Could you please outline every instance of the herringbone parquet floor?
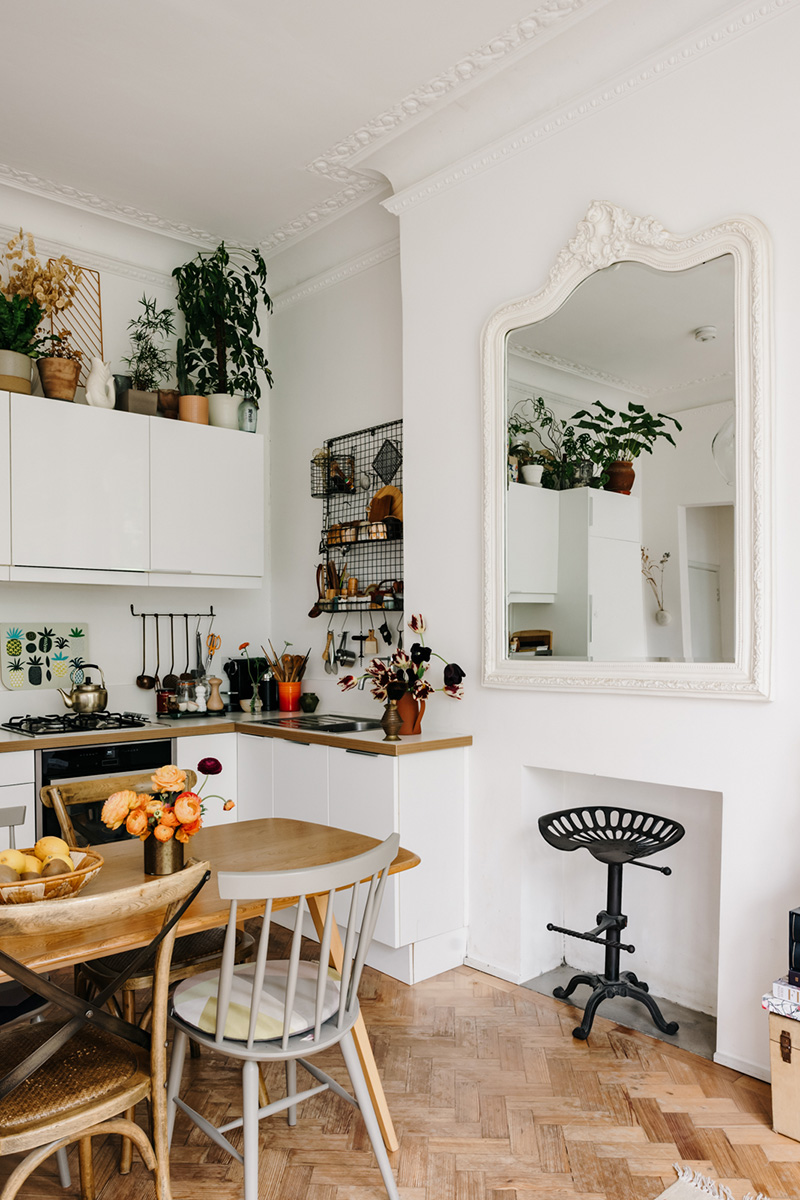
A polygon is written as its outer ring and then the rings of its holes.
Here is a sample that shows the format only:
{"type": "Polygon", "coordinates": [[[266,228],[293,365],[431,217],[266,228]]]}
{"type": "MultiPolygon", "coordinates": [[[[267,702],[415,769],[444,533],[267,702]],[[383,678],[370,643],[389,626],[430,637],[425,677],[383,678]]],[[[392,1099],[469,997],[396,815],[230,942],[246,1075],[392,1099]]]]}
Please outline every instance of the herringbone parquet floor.
{"type": "MultiPolygon", "coordinates": [[[[364,976],[362,1003],[401,1144],[393,1159],[402,1200],[652,1200],[674,1181],[673,1162],[692,1166],[730,1186],[736,1198],[750,1189],[775,1199],[800,1197],[800,1144],[771,1132],[769,1088],[764,1084],[598,1017],[588,1044],[571,1038],[577,1012],[563,1003],[463,967],[411,988],[370,970],[364,976]]],[[[290,1130],[281,1114],[261,1123],[261,1200],[374,1200],[385,1195],[358,1113],[327,1092],[299,1109],[297,1128],[290,1130]]],[[[242,1170],[180,1116],[171,1159],[175,1200],[241,1200],[242,1170]]],[[[191,1103],[216,1118],[238,1114],[238,1072],[229,1062],[206,1053],[187,1064],[191,1103]]],[[[100,1200],[148,1200],[155,1195],[151,1178],[138,1160],[127,1178],[116,1174],[117,1142],[112,1138],[95,1150],[100,1200]]],[[[78,1194],[76,1162],[72,1192],[62,1193],[51,1159],[21,1194],[31,1200],[78,1194]]],[[[323,1065],[343,1083],[347,1081],[336,1050],[323,1065]]],[[[283,1077],[279,1068],[267,1081],[272,1095],[281,1095],[283,1077]]]]}

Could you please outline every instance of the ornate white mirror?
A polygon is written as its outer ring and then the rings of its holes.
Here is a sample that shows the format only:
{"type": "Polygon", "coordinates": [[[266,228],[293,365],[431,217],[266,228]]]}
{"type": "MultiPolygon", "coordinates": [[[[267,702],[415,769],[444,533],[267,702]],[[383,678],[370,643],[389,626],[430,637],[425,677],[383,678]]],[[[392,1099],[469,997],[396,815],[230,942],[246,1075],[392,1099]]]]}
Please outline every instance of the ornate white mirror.
{"type": "Polygon", "coordinates": [[[766,698],[770,673],[770,518],[769,245],[765,230],[754,218],[739,217],[686,236],[669,233],[653,217],[636,217],[609,203],[594,202],[539,292],[504,306],[490,317],[483,335],[485,480],[484,613],[484,682],[492,686],[661,692],[766,698]]]}

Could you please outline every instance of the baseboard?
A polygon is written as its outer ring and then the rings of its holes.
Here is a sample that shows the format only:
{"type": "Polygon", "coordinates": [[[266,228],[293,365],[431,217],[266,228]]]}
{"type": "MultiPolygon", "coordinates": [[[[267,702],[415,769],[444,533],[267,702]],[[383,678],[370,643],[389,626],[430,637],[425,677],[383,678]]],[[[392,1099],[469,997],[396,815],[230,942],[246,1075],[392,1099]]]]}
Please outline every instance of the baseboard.
{"type": "Polygon", "coordinates": [[[763,1067],[757,1064],[718,1052],[713,1055],[713,1061],[718,1064],[729,1068],[740,1073],[768,1083],[770,1082],[770,1072],[769,1067],[763,1067]]]}
{"type": "Polygon", "coordinates": [[[463,961],[465,965],[482,972],[493,976],[508,982],[519,985],[523,982],[518,974],[513,974],[505,971],[493,964],[485,963],[466,955],[463,961]]]}

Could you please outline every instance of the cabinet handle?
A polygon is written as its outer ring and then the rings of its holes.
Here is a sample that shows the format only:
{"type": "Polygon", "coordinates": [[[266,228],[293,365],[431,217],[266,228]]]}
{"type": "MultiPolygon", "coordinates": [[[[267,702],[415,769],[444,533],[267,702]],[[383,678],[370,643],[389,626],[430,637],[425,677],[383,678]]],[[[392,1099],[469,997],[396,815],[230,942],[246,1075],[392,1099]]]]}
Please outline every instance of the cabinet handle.
{"type": "Polygon", "coordinates": [[[307,747],[311,745],[311,743],[295,739],[284,738],[286,739],[279,739],[286,744],[307,747]]]}
{"type": "Polygon", "coordinates": [[[345,752],[349,754],[358,755],[366,757],[373,757],[377,758],[381,756],[376,752],[371,752],[364,750],[347,748],[345,752]]]}

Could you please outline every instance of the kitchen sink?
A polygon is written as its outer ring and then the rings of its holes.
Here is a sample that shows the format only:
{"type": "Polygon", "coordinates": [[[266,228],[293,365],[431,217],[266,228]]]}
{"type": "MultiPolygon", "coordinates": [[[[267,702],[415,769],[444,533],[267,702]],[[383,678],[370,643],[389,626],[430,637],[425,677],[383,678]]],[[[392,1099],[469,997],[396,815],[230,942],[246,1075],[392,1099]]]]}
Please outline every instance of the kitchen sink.
{"type": "Polygon", "coordinates": [[[345,715],[323,714],[305,714],[301,713],[276,717],[266,717],[252,723],[257,723],[282,728],[310,731],[343,733],[365,731],[380,728],[380,720],[345,715]]]}

